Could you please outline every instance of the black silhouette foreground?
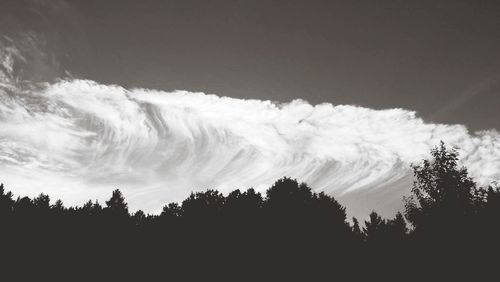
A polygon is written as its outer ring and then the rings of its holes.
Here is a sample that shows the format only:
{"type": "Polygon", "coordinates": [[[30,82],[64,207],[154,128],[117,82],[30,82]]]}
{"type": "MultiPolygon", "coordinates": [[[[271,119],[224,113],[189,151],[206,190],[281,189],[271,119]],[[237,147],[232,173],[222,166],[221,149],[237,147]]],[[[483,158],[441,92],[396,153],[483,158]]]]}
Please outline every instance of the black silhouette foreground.
{"type": "Polygon", "coordinates": [[[154,276],[166,280],[226,280],[237,281],[300,280],[305,281],[380,278],[404,280],[419,277],[428,280],[463,278],[479,279],[480,275],[495,273],[498,266],[500,231],[500,190],[495,187],[481,188],[468,176],[466,168],[459,167],[457,150],[449,150],[442,144],[431,151],[432,158],[414,166],[415,181],[409,197],[405,198],[405,211],[390,219],[383,219],[376,212],[372,212],[362,228],[355,217],[348,223],[345,208],[332,197],[322,193],[315,193],[305,184],[286,177],[278,180],[262,195],[251,188],[246,191],[236,190],[225,196],[215,190],[193,193],[180,204],[174,203],[166,205],[160,215],[147,215],[141,211],[130,214],[123,196],[119,190],[113,191],[111,198],[102,205],[91,201],[80,207],[64,207],[60,199],[51,205],[49,196],[42,194],[33,199],[27,197],[17,198],[0,186],[0,254],[3,260],[0,270],[0,278],[16,277],[20,280],[45,277],[69,281],[84,279],[120,281],[129,280],[149,281],[154,276]]]}

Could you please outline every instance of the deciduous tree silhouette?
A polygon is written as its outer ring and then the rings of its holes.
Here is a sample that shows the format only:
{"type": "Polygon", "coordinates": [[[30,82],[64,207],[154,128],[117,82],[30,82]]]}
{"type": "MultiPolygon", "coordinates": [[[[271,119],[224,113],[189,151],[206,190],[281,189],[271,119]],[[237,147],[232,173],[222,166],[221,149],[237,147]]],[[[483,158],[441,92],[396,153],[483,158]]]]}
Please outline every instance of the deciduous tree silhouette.
{"type": "Polygon", "coordinates": [[[181,216],[182,214],[182,208],[176,203],[171,203],[163,207],[163,209],[160,215],[161,217],[172,218],[177,218],[181,216]]]}
{"type": "Polygon", "coordinates": [[[442,240],[447,240],[450,238],[449,233],[463,234],[465,228],[477,211],[477,202],[482,200],[479,195],[475,182],[468,175],[467,168],[458,166],[458,153],[456,149],[448,150],[442,141],[439,146],[431,150],[431,160],[424,160],[421,164],[413,165],[414,174],[416,179],[412,189],[412,196],[405,199],[405,214],[407,219],[411,222],[414,227],[416,232],[426,236],[432,233],[434,237],[443,236],[442,240]]]}

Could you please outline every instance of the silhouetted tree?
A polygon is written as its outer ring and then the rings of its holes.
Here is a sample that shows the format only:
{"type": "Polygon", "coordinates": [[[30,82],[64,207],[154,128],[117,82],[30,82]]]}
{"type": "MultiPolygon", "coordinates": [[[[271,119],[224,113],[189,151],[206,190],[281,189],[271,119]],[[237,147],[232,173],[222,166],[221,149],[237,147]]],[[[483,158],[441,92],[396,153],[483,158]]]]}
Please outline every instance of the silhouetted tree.
{"type": "Polygon", "coordinates": [[[94,202],[93,202],[90,200],[86,202],[79,210],[81,213],[87,216],[95,216],[99,215],[102,211],[103,209],[102,207],[97,200],[94,202]]]}
{"type": "Polygon", "coordinates": [[[276,181],[266,192],[266,207],[280,213],[288,214],[293,213],[298,213],[312,201],[312,193],[310,188],[304,183],[299,183],[294,179],[285,177],[276,181]]]}
{"type": "Polygon", "coordinates": [[[476,226],[476,230],[480,233],[484,234],[488,237],[489,241],[497,241],[500,236],[500,188],[491,186],[485,191],[485,200],[482,207],[483,207],[480,220],[478,223],[482,226],[476,226]]]}
{"type": "Polygon", "coordinates": [[[122,216],[128,215],[128,206],[120,190],[117,189],[113,191],[112,196],[109,200],[105,202],[107,207],[105,208],[108,210],[112,212],[113,214],[118,215],[124,215],[122,216]]]}
{"type": "Polygon", "coordinates": [[[64,205],[62,201],[63,200],[58,199],[51,207],[51,209],[55,211],[60,212],[64,210],[64,205]]]}
{"type": "Polygon", "coordinates": [[[382,243],[385,239],[386,234],[387,230],[387,224],[385,220],[381,218],[382,217],[375,212],[376,211],[372,211],[369,216],[370,220],[365,222],[365,227],[363,228],[363,232],[368,243],[374,244],[378,244],[382,243]]]}
{"type": "Polygon", "coordinates": [[[225,214],[229,217],[231,221],[236,222],[246,221],[251,220],[258,216],[259,211],[262,207],[263,203],[263,199],[260,193],[257,193],[252,187],[246,191],[242,193],[239,189],[235,190],[228,194],[225,200],[224,209],[225,214]]]}
{"type": "Polygon", "coordinates": [[[354,238],[358,240],[363,240],[363,237],[364,235],[360,227],[359,222],[355,217],[352,217],[352,222],[353,222],[351,227],[351,231],[353,235],[354,238]]]}
{"type": "Polygon", "coordinates": [[[458,152],[454,149],[448,150],[445,146],[442,141],[439,146],[431,150],[432,160],[424,160],[420,165],[412,165],[416,179],[412,189],[412,196],[405,199],[405,215],[415,228],[415,232],[424,232],[429,229],[429,232],[452,232],[454,229],[464,225],[476,211],[477,201],[482,201],[475,196],[478,195],[476,185],[474,181],[468,176],[467,168],[458,166],[458,152]]]}
{"type": "Polygon", "coordinates": [[[39,210],[41,210],[48,211],[50,208],[50,197],[47,195],[42,193],[37,197],[33,199],[33,203],[35,207],[39,210]]]}
{"type": "Polygon", "coordinates": [[[14,213],[19,216],[27,216],[35,210],[35,207],[32,201],[29,197],[18,197],[14,204],[14,213]]]}
{"type": "Polygon", "coordinates": [[[169,203],[169,204],[164,206],[160,215],[161,218],[170,219],[178,218],[182,216],[182,210],[181,205],[180,207],[178,203],[169,203]]]}
{"type": "Polygon", "coordinates": [[[395,218],[388,220],[387,221],[387,231],[390,238],[394,240],[403,239],[405,238],[408,232],[409,231],[405,220],[401,212],[397,212],[395,218]]]}
{"type": "Polygon", "coordinates": [[[162,211],[160,215],[162,217],[173,218],[177,218],[181,216],[182,214],[182,208],[177,204],[179,203],[169,203],[168,205],[164,206],[162,211]]]}
{"type": "Polygon", "coordinates": [[[144,212],[142,210],[138,210],[137,213],[136,211],[132,217],[133,221],[136,226],[141,226],[144,222],[146,220],[146,216],[144,212]]]}
{"type": "Polygon", "coordinates": [[[3,182],[1,185],[0,183],[0,218],[9,216],[12,212],[15,201],[13,199],[13,194],[9,191],[10,192],[5,192],[4,186],[3,182]]]}
{"type": "Polygon", "coordinates": [[[225,201],[225,197],[218,191],[210,189],[204,192],[191,193],[189,197],[182,202],[182,215],[189,218],[194,219],[194,218],[207,220],[208,219],[213,219],[217,218],[220,214],[222,210],[225,201]]]}
{"type": "Polygon", "coordinates": [[[492,215],[495,215],[500,216],[500,188],[498,187],[494,187],[490,186],[487,191],[486,194],[486,200],[485,205],[486,211],[492,215]]]}
{"type": "Polygon", "coordinates": [[[311,205],[313,209],[315,218],[323,220],[324,221],[320,223],[327,225],[332,224],[336,226],[340,226],[344,227],[347,226],[346,219],[346,208],[341,205],[334,197],[327,195],[323,192],[318,194],[314,193],[312,194],[311,205]]]}

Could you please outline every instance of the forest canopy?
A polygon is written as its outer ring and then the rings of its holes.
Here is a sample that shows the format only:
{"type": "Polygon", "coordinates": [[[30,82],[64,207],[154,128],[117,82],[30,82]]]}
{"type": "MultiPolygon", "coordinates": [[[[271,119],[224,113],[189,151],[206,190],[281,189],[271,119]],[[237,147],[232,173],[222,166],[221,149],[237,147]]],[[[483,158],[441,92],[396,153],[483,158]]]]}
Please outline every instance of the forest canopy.
{"type": "Polygon", "coordinates": [[[130,214],[125,197],[118,189],[113,191],[110,199],[101,204],[97,201],[89,201],[80,207],[67,207],[59,200],[52,203],[49,195],[41,194],[34,198],[15,196],[0,184],[0,223],[4,254],[9,254],[10,260],[38,257],[40,263],[56,260],[64,265],[64,258],[99,261],[104,264],[128,265],[130,257],[160,257],[160,262],[171,265],[209,265],[223,263],[232,270],[257,261],[265,266],[315,268],[327,269],[333,265],[378,265],[375,256],[390,259],[400,267],[409,266],[404,261],[455,264],[468,255],[497,250],[500,231],[500,189],[496,187],[478,187],[465,168],[458,165],[459,156],[456,149],[449,149],[442,143],[431,151],[430,158],[412,166],[415,180],[408,197],[404,199],[405,209],[386,220],[374,211],[361,225],[357,218],[347,219],[346,208],[333,197],[324,193],[316,193],[305,183],[286,177],[277,180],[263,195],[251,188],[245,191],[235,190],[225,196],[216,190],[193,193],[180,203],[167,203],[159,215],[146,214],[140,210],[130,214]],[[106,256],[95,256],[104,250],[106,256]],[[439,256],[429,256],[435,251],[439,256]]]}

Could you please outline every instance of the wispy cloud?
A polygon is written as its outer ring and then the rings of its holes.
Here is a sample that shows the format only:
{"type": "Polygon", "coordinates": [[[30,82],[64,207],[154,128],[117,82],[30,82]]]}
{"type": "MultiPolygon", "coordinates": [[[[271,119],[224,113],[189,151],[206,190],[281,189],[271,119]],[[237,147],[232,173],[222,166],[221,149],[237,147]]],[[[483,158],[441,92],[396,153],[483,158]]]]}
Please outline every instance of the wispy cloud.
{"type": "Polygon", "coordinates": [[[100,84],[84,80],[73,80],[24,89],[0,89],[0,178],[18,193],[34,195],[42,191],[61,198],[70,204],[79,203],[89,198],[105,198],[117,186],[124,190],[133,207],[157,212],[165,202],[181,199],[194,189],[217,188],[225,191],[252,186],[263,190],[277,178],[287,175],[309,183],[315,190],[327,192],[345,199],[352,205],[363,204],[365,209],[379,206],[380,196],[368,201],[360,195],[365,193],[382,195],[387,198],[389,206],[402,199],[386,195],[400,195],[402,190],[410,189],[409,164],[421,160],[441,140],[460,149],[463,164],[468,166],[472,175],[483,185],[500,177],[500,135],[494,130],[470,134],[463,125],[427,124],[413,112],[402,109],[374,110],[355,106],[323,104],[314,106],[300,99],[279,105],[268,101],[236,99],[183,91],[167,92],[143,89],[128,90],[118,86],[100,84]]]}

